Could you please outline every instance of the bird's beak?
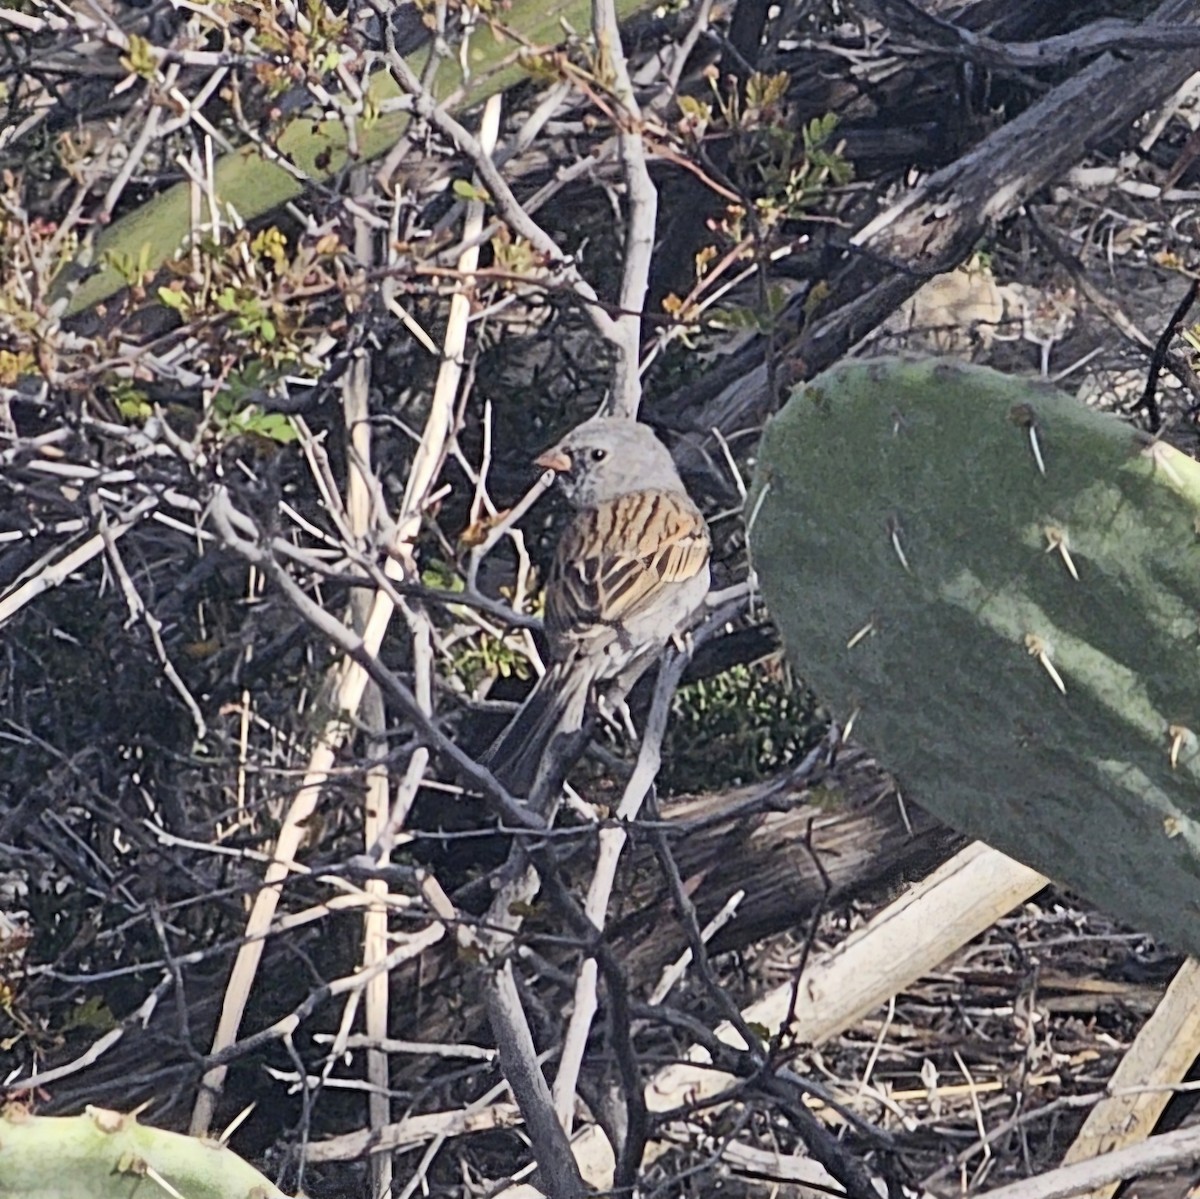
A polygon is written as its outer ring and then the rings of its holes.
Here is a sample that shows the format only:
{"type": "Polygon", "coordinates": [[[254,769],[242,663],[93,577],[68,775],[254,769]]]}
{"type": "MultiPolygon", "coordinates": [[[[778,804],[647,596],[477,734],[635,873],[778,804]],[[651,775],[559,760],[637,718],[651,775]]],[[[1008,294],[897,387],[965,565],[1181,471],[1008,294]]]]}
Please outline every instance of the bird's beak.
{"type": "Polygon", "coordinates": [[[545,452],[534,460],[536,465],[544,469],[552,470],[558,473],[565,473],[570,471],[572,466],[572,459],[560,448],[554,448],[545,452]]]}

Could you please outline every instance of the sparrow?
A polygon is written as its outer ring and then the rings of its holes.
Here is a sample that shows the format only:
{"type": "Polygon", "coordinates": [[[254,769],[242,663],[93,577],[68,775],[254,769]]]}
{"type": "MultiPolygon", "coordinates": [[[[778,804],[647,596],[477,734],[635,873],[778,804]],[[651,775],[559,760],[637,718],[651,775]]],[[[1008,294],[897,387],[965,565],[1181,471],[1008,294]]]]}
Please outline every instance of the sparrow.
{"type": "Polygon", "coordinates": [[[548,668],[482,760],[513,794],[528,795],[556,739],[581,732],[594,706],[616,707],[667,644],[687,630],[709,591],[711,539],[705,519],[685,489],[669,453],[648,426],[626,418],[596,417],[582,424],[535,460],[536,465],[552,471],[574,512],[555,549],[545,594],[545,629],[549,645],[548,668]]]}

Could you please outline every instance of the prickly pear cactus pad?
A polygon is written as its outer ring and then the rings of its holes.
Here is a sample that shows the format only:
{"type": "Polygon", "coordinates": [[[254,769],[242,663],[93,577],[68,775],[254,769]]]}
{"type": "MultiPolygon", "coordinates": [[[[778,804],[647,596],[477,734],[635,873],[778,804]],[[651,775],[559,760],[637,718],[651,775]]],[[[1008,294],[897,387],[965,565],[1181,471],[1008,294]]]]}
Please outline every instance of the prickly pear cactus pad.
{"type": "Polygon", "coordinates": [[[767,603],[797,671],[844,722],[855,714],[854,737],[874,750],[915,800],[944,820],[1079,891],[1099,906],[1196,954],[1200,947],[1200,467],[1184,455],[1043,385],[941,360],[846,362],[799,388],[764,433],[748,514],[752,555],[767,603]]]}
{"type": "Polygon", "coordinates": [[[196,1139],[138,1124],[134,1117],[94,1107],[77,1117],[40,1117],[13,1106],[0,1113],[0,1199],[161,1199],[174,1194],[190,1199],[286,1199],[282,1191],[230,1150],[212,1141],[196,1139]]]}

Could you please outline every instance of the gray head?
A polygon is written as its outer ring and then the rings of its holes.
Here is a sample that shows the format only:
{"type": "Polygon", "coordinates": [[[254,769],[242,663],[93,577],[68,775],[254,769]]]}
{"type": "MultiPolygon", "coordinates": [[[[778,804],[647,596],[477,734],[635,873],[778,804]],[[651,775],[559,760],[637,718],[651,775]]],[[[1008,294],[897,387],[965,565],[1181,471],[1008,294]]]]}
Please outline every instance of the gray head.
{"type": "Polygon", "coordinates": [[[655,489],[678,492],[684,490],[669,452],[648,426],[624,418],[596,417],[580,425],[537,459],[535,464],[558,472],[560,484],[573,505],[578,508],[588,507],[638,490],[655,489]]]}

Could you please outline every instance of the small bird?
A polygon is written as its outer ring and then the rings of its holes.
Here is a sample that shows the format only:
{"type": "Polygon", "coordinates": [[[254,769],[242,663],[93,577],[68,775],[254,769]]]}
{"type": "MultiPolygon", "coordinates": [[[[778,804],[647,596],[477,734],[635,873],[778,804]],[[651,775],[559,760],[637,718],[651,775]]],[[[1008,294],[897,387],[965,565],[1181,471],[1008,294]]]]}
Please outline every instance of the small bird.
{"type": "Polygon", "coordinates": [[[585,726],[590,704],[618,705],[668,642],[683,632],[702,605],[709,589],[711,538],[703,515],[687,494],[668,451],[647,426],[625,418],[597,417],[584,423],[535,460],[537,465],[553,471],[575,512],[555,549],[546,587],[545,626],[550,652],[547,670],[482,760],[513,794],[528,795],[556,738],[576,734],[585,726]]]}

